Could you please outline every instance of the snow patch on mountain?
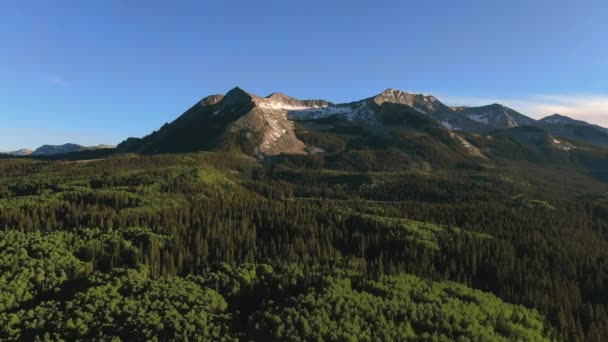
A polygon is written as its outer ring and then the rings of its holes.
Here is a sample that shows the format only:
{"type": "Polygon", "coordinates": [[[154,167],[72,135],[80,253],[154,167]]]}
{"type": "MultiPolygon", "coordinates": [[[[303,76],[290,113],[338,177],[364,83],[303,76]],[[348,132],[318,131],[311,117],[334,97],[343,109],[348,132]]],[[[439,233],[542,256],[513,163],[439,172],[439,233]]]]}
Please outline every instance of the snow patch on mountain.
{"type": "Polygon", "coordinates": [[[425,110],[420,108],[416,106],[411,107],[418,112],[422,114],[425,114],[426,116],[427,112],[425,110]]]}
{"type": "Polygon", "coordinates": [[[487,117],[484,116],[487,114],[470,114],[472,115],[467,115],[468,118],[476,122],[484,124],[488,124],[488,122],[489,122],[487,117]]]}
{"type": "Polygon", "coordinates": [[[566,120],[562,118],[557,117],[553,117],[551,118],[547,118],[542,121],[544,121],[548,123],[554,124],[567,123],[567,120],[566,120]]]}
{"type": "Polygon", "coordinates": [[[440,122],[442,126],[444,126],[446,128],[451,130],[455,128],[448,122],[450,121],[444,120],[440,122]]]}
{"type": "Polygon", "coordinates": [[[574,146],[574,145],[568,142],[562,141],[555,138],[552,138],[553,147],[557,149],[565,151],[569,151],[577,147],[574,146]]]}
{"type": "Polygon", "coordinates": [[[262,148],[266,149],[270,149],[273,144],[284,134],[288,131],[280,126],[279,122],[279,118],[267,117],[266,121],[270,127],[270,130],[266,132],[263,143],[262,144],[262,148]]]}
{"type": "Polygon", "coordinates": [[[451,137],[460,142],[470,155],[486,159],[487,158],[479,149],[464,138],[461,136],[453,132],[450,132],[451,137]]]}
{"type": "Polygon", "coordinates": [[[295,109],[290,110],[289,113],[290,117],[297,120],[313,120],[325,118],[333,116],[339,116],[348,121],[362,120],[369,122],[374,119],[374,112],[370,104],[365,101],[360,101],[354,103],[335,105],[318,108],[310,108],[301,110],[295,109]]]}
{"type": "Polygon", "coordinates": [[[277,101],[262,101],[257,105],[261,108],[278,109],[290,111],[297,111],[302,110],[323,108],[317,105],[312,106],[296,105],[292,105],[277,101]]]}

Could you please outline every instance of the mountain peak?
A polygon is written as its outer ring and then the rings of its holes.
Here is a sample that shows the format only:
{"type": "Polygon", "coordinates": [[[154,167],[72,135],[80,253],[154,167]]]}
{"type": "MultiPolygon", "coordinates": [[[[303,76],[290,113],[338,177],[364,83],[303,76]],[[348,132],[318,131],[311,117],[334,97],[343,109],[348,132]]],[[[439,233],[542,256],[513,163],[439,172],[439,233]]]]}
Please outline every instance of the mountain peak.
{"type": "Polygon", "coordinates": [[[556,113],[551,115],[550,115],[543,118],[538,121],[542,126],[556,133],[562,137],[570,138],[576,140],[589,141],[595,143],[599,143],[608,145],[608,129],[599,125],[591,124],[585,121],[574,119],[570,117],[556,113]]]}
{"type": "Polygon", "coordinates": [[[305,110],[309,109],[326,107],[333,104],[329,102],[324,100],[300,100],[283,93],[275,92],[263,98],[257,99],[257,103],[260,107],[274,109],[281,109],[290,111],[299,110],[305,110]]]}
{"type": "Polygon", "coordinates": [[[606,132],[608,132],[608,129],[605,128],[598,125],[591,124],[585,121],[581,120],[573,119],[571,117],[556,113],[545,117],[538,121],[548,124],[557,124],[566,125],[581,126],[594,127],[606,132]]]}
{"type": "Polygon", "coordinates": [[[251,95],[242,88],[238,86],[236,86],[227,92],[225,96],[227,97],[230,96],[247,96],[251,97],[251,95]]]}
{"type": "Polygon", "coordinates": [[[564,115],[562,115],[558,113],[554,113],[554,114],[544,117],[542,120],[553,118],[570,118],[564,115]]]}
{"type": "Polygon", "coordinates": [[[498,103],[494,103],[488,105],[477,107],[459,107],[455,109],[459,114],[464,115],[470,119],[478,123],[490,126],[491,128],[502,129],[523,126],[529,126],[534,124],[536,121],[510,108],[498,103]]]}
{"type": "Polygon", "coordinates": [[[241,88],[237,86],[229,91],[222,99],[222,101],[225,105],[232,106],[239,106],[249,104],[251,104],[255,96],[245,91],[241,88]]]}
{"type": "Polygon", "coordinates": [[[391,88],[389,88],[372,98],[375,103],[379,105],[386,103],[391,103],[407,105],[421,112],[427,112],[428,110],[435,111],[435,103],[438,100],[434,97],[421,94],[414,94],[391,88]]]}
{"type": "Polygon", "coordinates": [[[579,124],[583,122],[576,120],[575,120],[567,116],[556,113],[553,114],[545,117],[539,120],[546,123],[557,124],[574,124],[572,123],[579,124]]]}
{"type": "Polygon", "coordinates": [[[227,92],[229,93],[233,91],[236,91],[245,92],[245,90],[239,86],[236,86],[234,87],[227,92]]]}
{"type": "Polygon", "coordinates": [[[287,99],[294,99],[294,98],[283,93],[278,92],[274,92],[264,98],[269,99],[283,100],[287,99]]]}
{"type": "Polygon", "coordinates": [[[381,93],[379,94],[385,94],[392,93],[396,91],[397,91],[401,92],[399,90],[392,88],[388,88],[386,89],[381,93]]]}
{"type": "Polygon", "coordinates": [[[409,95],[414,95],[416,94],[411,94],[407,92],[392,88],[388,88],[384,90],[384,91],[377,95],[378,96],[390,96],[409,95]]]}

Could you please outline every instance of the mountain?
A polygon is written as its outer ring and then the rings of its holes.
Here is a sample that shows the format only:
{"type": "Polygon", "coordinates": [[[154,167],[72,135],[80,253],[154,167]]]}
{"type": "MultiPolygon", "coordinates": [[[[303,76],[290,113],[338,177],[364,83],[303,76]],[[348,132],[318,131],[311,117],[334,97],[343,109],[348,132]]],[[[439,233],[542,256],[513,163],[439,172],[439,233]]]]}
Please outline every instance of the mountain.
{"type": "Polygon", "coordinates": [[[463,130],[484,130],[485,127],[474,121],[455,113],[453,109],[445,105],[433,96],[420,94],[413,94],[389,88],[383,92],[373,97],[362,100],[344,104],[330,105],[320,108],[316,108],[294,111],[290,113],[295,119],[306,120],[317,119],[337,115],[348,121],[370,124],[375,124],[379,123],[379,118],[378,113],[382,105],[386,103],[400,105],[404,106],[412,111],[425,115],[434,119],[448,129],[463,130]]]}
{"type": "Polygon", "coordinates": [[[76,144],[67,143],[62,145],[44,145],[38,148],[31,153],[35,156],[38,155],[51,155],[82,151],[86,147],[76,144]]]}
{"type": "Polygon", "coordinates": [[[63,154],[75,152],[104,149],[113,148],[115,146],[105,144],[94,146],[89,146],[89,147],[71,143],[67,143],[62,145],[44,145],[31,152],[31,155],[36,156],[42,156],[63,154]]]}
{"type": "Polygon", "coordinates": [[[287,153],[305,153],[306,146],[295,136],[293,123],[287,116],[288,110],[300,110],[328,106],[329,102],[321,100],[299,100],[277,92],[266,97],[259,97],[236,87],[224,95],[213,95],[204,98],[171,123],[166,124],[157,131],[141,139],[131,138],[118,145],[118,150],[147,153],[168,152],[181,152],[214,149],[232,150],[237,149],[252,155],[287,153]]]}
{"type": "Polygon", "coordinates": [[[608,129],[597,125],[591,124],[587,122],[570,118],[570,117],[555,113],[555,114],[545,117],[539,120],[540,123],[551,125],[566,125],[583,126],[587,126],[596,128],[603,131],[608,131],[608,129]]]}
{"type": "MultiPolygon", "coordinates": [[[[518,127],[531,126],[539,127],[552,134],[555,138],[564,139],[598,145],[608,145],[608,129],[582,121],[573,119],[559,114],[555,114],[546,117],[539,120],[535,120],[512,109],[499,104],[494,104],[490,105],[477,107],[449,107],[455,112],[465,116],[472,120],[492,128],[501,130],[518,127]]],[[[480,130],[466,128],[467,130],[480,132],[480,130]]]]}
{"type": "Polygon", "coordinates": [[[371,170],[400,170],[411,167],[427,170],[437,167],[479,167],[487,160],[524,160],[541,163],[587,165],[594,170],[598,169],[604,152],[597,145],[608,145],[608,134],[599,127],[580,122],[554,122],[550,119],[537,121],[500,104],[477,107],[449,107],[433,96],[408,93],[390,88],[376,95],[357,101],[337,104],[324,100],[302,100],[280,93],[261,97],[237,87],[227,93],[208,96],[202,99],[173,121],[142,138],[129,138],[117,146],[118,152],[161,153],[208,151],[238,151],[259,159],[282,155],[278,159],[293,158],[295,154],[302,156],[300,162],[319,154],[326,166],[338,169],[371,170]]]}
{"type": "Polygon", "coordinates": [[[0,154],[10,155],[15,156],[42,156],[57,155],[61,154],[85,151],[94,151],[98,150],[111,149],[115,148],[115,146],[106,144],[102,144],[94,146],[84,146],[76,144],[67,143],[62,145],[45,145],[41,146],[33,151],[28,149],[21,149],[16,151],[0,152],[0,154]]]}
{"type": "Polygon", "coordinates": [[[454,111],[474,121],[491,127],[497,129],[502,129],[523,126],[529,126],[534,125],[536,121],[512,109],[499,104],[492,104],[487,106],[475,107],[451,107],[454,111]]]}
{"type": "Polygon", "coordinates": [[[26,156],[32,154],[33,151],[28,149],[19,149],[21,150],[6,152],[2,152],[5,154],[7,154],[15,156],[26,156]]]}
{"type": "Polygon", "coordinates": [[[390,138],[396,129],[407,130],[410,135],[414,130],[450,144],[462,145],[461,139],[449,134],[449,129],[485,130],[484,126],[455,112],[434,97],[389,89],[375,96],[350,103],[336,104],[323,100],[302,100],[280,93],[274,93],[265,97],[256,96],[237,87],[231,90],[225,95],[214,95],[204,98],[172,122],[164,125],[157,131],[143,138],[130,138],[119,144],[118,149],[123,151],[148,153],[169,152],[184,152],[202,150],[239,150],[251,155],[261,156],[285,153],[300,154],[325,150],[302,141],[311,130],[341,135],[350,130],[349,140],[353,140],[353,131],[368,132],[363,136],[385,139],[390,138]],[[307,126],[306,130],[296,131],[296,126],[307,126]]]}
{"type": "Polygon", "coordinates": [[[556,136],[561,138],[584,142],[597,145],[608,145],[608,129],[603,127],[585,122],[586,121],[576,120],[566,116],[558,114],[554,114],[541,119],[537,123],[539,127],[542,127],[552,132],[556,136]]]}

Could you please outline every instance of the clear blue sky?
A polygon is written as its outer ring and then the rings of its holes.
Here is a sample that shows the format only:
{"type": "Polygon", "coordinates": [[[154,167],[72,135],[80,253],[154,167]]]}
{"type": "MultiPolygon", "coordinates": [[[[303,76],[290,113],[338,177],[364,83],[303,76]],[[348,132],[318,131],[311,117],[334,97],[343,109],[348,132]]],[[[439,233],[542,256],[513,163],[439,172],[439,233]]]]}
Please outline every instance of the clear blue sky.
{"type": "Polygon", "coordinates": [[[546,113],[530,113],[526,111],[549,111],[555,108],[598,123],[608,114],[608,71],[608,1],[539,0],[529,1],[329,1],[111,1],[0,1],[0,151],[26,147],[33,148],[45,143],[115,144],[129,136],[141,136],[175,118],[199,99],[209,94],[222,93],[237,85],[259,95],[280,91],[299,98],[324,98],[336,102],[348,101],[370,96],[389,87],[410,91],[434,94],[449,104],[480,103],[497,99],[536,117],[546,113]]]}

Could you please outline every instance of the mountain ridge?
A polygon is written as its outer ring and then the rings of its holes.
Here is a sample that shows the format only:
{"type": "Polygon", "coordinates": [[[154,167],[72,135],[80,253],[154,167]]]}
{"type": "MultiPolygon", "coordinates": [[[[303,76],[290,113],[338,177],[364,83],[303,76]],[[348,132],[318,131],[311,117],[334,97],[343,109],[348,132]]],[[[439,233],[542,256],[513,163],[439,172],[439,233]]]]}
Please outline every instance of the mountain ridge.
{"type": "Polygon", "coordinates": [[[608,130],[572,119],[566,124],[559,125],[546,120],[536,120],[501,104],[472,107],[467,106],[449,107],[432,95],[410,93],[391,88],[370,97],[347,103],[334,103],[323,99],[301,100],[283,93],[275,92],[263,97],[254,94],[236,86],[224,95],[218,94],[205,97],[172,122],[164,125],[160,129],[142,138],[129,138],[117,146],[122,151],[147,153],[235,149],[260,157],[285,153],[306,154],[320,150],[307,145],[296,133],[295,125],[304,125],[310,128],[324,130],[330,129],[347,130],[359,127],[375,134],[390,134],[391,130],[425,131],[433,125],[431,137],[445,136],[442,130],[450,131],[454,140],[470,146],[457,132],[462,131],[483,134],[517,127],[534,126],[542,128],[560,139],[573,139],[589,143],[608,145],[608,130]],[[417,126],[425,122],[424,116],[433,121],[426,121],[424,129],[417,126]],[[584,131],[592,138],[588,138],[579,131],[584,131]]]}

